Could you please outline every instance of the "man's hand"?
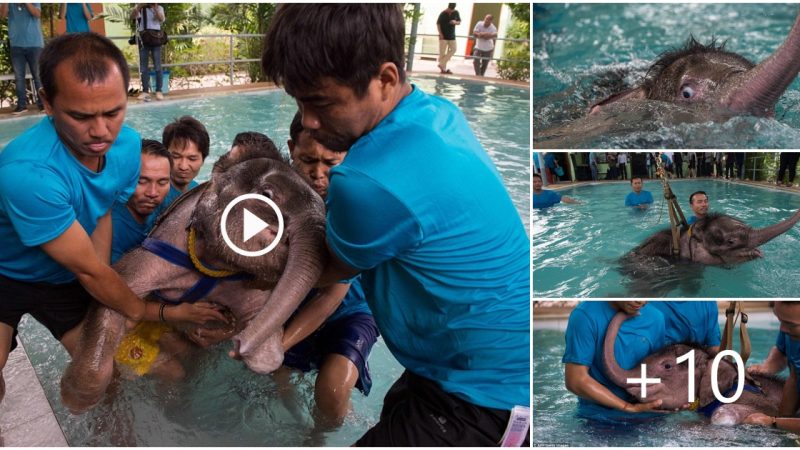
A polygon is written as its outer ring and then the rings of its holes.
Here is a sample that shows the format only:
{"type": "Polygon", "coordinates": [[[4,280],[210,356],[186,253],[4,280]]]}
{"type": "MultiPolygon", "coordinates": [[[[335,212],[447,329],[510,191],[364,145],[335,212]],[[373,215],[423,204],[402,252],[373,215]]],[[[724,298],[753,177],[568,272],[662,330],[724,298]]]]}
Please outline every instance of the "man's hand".
{"type": "Polygon", "coordinates": [[[761,413],[753,413],[745,418],[742,423],[766,426],[771,426],[774,418],[765,414],[761,413]]]}
{"type": "Polygon", "coordinates": [[[226,316],[222,314],[220,306],[209,302],[198,302],[196,303],[181,303],[179,305],[165,308],[164,316],[169,321],[182,321],[200,325],[204,325],[210,322],[217,321],[228,325],[232,325],[226,316]]]}

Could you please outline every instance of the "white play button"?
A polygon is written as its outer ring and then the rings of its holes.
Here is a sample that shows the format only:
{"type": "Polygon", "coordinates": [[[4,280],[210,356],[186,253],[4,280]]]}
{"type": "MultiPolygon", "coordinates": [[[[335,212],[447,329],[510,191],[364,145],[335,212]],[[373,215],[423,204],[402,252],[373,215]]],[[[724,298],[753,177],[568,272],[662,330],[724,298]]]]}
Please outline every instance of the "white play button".
{"type": "Polygon", "coordinates": [[[254,214],[250,212],[247,208],[243,208],[243,228],[244,232],[243,241],[246,242],[254,236],[269,226],[269,225],[254,214]]]}
{"type": "MultiPolygon", "coordinates": [[[[271,251],[278,245],[284,230],[284,219],[278,205],[270,199],[259,194],[249,193],[237,197],[226,206],[222,214],[220,226],[223,239],[228,246],[235,252],[241,255],[249,257],[256,257],[261,256],[271,251]],[[227,222],[228,216],[234,206],[241,202],[247,200],[253,200],[265,203],[274,211],[277,218],[277,229],[275,237],[267,247],[257,251],[250,251],[243,249],[238,246],[231,240],[227,230],[227,222]]],[[[269,224],[247,209],[243,207],[243,221],[242,225],[243,235],[241,244],[243,244],[265,229],[270,226],[269,224]]]]}

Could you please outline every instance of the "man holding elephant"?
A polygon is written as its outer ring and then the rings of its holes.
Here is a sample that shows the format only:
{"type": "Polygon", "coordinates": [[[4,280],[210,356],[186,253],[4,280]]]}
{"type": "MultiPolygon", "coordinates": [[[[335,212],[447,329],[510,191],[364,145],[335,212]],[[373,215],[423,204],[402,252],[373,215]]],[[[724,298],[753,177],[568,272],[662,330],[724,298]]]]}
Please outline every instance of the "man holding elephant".
{"type": "MultiPolygon", "coordinates": [[[[302,113],[302,123],[313,138],[332,150],[349,150],[343,163],[332,169],[328,193],[326,238],[330,262],[319,284],[328,284],[360,273],[367,301],[390,351],[407,370],[387,394],[380,421],[356,443],[368,446],[492,446],[501,442],[508,422],[524,415],[530,400],[530,297],[529,243],[519,216],[492,162],[455,106],[408,83],[404,69],[404,18],[397,4],[286,4],[279,6],[265,40],[261,63],[266,75],[295,98],[302,113]]],[[[524,431],[515,445],[527,440],[524,431]]]]}
{"type": "Polygon", "coordinates": [[[96,300],[134,320],[140,320],[146,306],[109,266],[111,242],[111,206],[115,200],[126,201],[136,186],[140,164],[140,138],[135,131],[123,125],[127,103],[128,65],[119,49],[108,39],[89,33],[76,33],[55,38],[44,48],[40,60],[40,73],[43,86],[41,94],[48,116],[11,142],[0,155],[0,275],[0,366],[4,366],[10,351],[14,349],[17,325],[23,314],[29,313],[45,325],[71,354],[75,349],[78,329],[92,300],[96,300]]]}

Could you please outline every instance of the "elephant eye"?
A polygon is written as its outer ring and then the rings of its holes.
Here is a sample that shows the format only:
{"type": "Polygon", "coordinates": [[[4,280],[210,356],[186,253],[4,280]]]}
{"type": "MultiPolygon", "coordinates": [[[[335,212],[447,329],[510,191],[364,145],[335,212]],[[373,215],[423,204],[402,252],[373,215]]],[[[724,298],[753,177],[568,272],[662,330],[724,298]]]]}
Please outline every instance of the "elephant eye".
{"type": "Polygon", "coordinates": [[[695,90],[690,86],[686,85],[681,88],[681,96],[686,99],[690,99],[694,97],[695,95],[695,90]]]}
{"type": "Polygon", "coordinates": [[[672,368],[672,365],[668,363],[666,363],[664,367],[664,368],[668,370],[672,368]]]}
{"type": "Polygon", "coordinates": [[[270,199],[274,198],[273,197],[273,191],[269,189],[266,189],[262,191],[262,195],[270,199]]]}

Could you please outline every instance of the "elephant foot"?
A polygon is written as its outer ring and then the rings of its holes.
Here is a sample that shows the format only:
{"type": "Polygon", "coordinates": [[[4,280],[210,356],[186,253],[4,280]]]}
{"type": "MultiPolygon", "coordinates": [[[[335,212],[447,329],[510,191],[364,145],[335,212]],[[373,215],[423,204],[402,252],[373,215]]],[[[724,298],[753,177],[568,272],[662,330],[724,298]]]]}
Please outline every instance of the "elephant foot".
{"type": "Polygon", "coordinates": [[[99,403],[102,399],[111,381],[113,374],[113,363],[107,370],[91,371],[81,371],[73,362],[68,365],[61,382],[61,397],[63,405],[73,414],[80,414],[89,410],[99,403]]]}

